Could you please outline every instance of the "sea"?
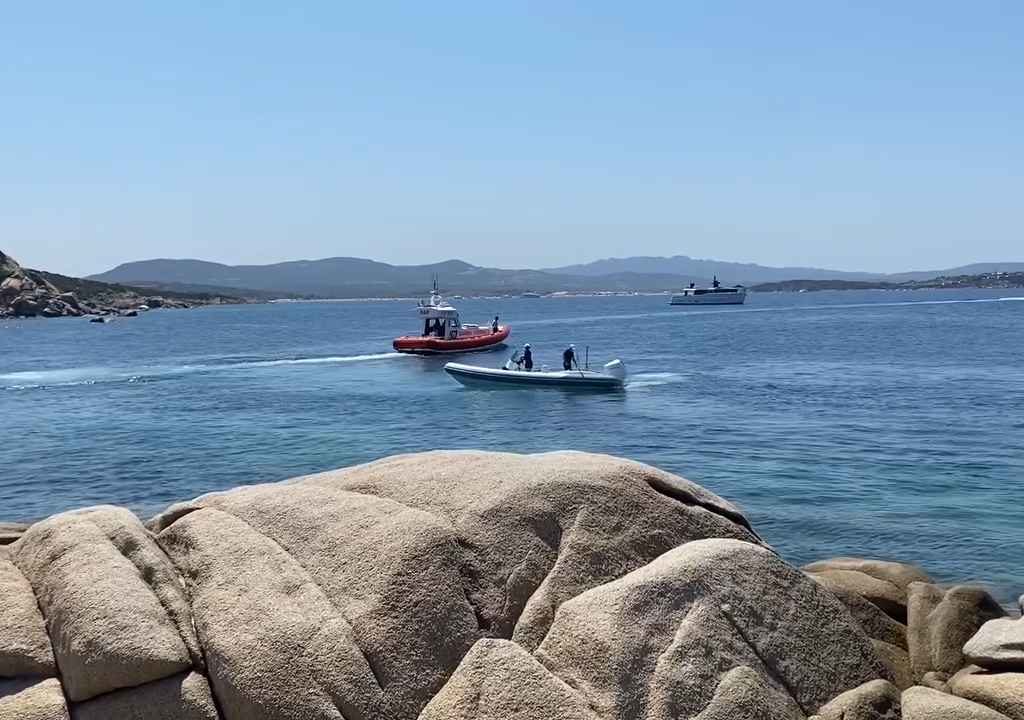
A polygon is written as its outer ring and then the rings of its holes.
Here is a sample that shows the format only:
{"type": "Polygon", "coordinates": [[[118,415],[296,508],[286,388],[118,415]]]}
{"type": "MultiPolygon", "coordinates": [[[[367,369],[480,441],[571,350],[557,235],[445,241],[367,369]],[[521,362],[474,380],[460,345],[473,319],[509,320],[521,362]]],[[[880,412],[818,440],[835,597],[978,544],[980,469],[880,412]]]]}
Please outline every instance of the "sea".
{"type": "MultiPolygon", "coordinates": [[[[126,505],[144,516],[203,493],[346,466],[398,453],[465,448],[526,452],[572,449],[626,456],[683,475],[739,505],[764,539],[794,564],[845,554],[918,562],[940,582],[982,582],[1005,604],[1024,589],[1024,312],[1024,292],[1008,289],[752,293],[742,307],[670,307],[665,296],[466,299],[458,302],[465,322],[488,323],[496,313],[511,326],[513,344],[532,343],[537,364],[559,366],[561,350],[571,341],[593,367],[617,356],[631,373],[626,390],[605,395],[519,389],[465,389],[442,372],[445,360],[392,353],[391,338],[420,329],[413,301],[295,302],[155,311],[98,325],[79,318],[0,320],[0,520],[28,520],[101,502],[126,505]]],[[[508,351],[465,356],[461,360],[499,367],[508,351]]]]}

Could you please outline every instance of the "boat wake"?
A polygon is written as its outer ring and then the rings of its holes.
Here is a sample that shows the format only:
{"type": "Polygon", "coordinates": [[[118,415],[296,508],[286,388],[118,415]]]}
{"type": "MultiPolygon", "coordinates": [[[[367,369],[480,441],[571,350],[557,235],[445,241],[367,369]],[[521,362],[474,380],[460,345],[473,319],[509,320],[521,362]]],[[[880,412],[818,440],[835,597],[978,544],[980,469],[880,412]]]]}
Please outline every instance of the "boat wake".
{"type": "Polygon", "coordinates": [[[684,378],[681,374],[668,372],[661,372],[659,373],[639,373],[632,375],[626,384],[626,389],[640,389],[660,386],[682,382],[684,378]]]}
{"type": "Polygon", "coordinates": [[[126,382],[131,383],[198,373],[207,373],[290,366],[341,364],[382,361],[406,356],[393,352],[345,356],[335,356],[232,361],[228,359],[213,363],[187,364],[172,366],[146,366],[130,368],[102,367],[86,367],[6,373],[0,375],[0,388],[7,390],[23,390],[54,387],[126,382]]]}

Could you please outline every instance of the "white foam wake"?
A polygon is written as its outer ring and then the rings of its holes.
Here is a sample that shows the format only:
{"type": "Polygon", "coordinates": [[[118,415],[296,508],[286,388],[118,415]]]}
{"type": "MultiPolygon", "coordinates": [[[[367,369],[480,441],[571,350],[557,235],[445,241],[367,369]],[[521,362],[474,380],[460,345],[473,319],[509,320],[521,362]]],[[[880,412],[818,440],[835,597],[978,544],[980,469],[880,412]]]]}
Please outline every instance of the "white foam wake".
{"type": "Polygon", "coordinates": [[[46,387],[84,385],[113,382],[136,382],[148,379],[198,373],[233,371],[295,365],[314,365],[355,363],[387,360],[406,356],[393,352],[361,355],[294,358],[233,362],[229,360],[216,363],[188,364],[172,366],[146,366],[130,368],[102,367],[86,367],[17,372],[0,374],[0,389],[19,390],[46,387]]]}
{"type": "Polygon", "coordinates": [[[665,372],[659,372],[657,373],[639,373],[632,375],[625,385],[629,389],[635,389],[660,386],[684,381],[683,376],[677,373],[665,372]]]}

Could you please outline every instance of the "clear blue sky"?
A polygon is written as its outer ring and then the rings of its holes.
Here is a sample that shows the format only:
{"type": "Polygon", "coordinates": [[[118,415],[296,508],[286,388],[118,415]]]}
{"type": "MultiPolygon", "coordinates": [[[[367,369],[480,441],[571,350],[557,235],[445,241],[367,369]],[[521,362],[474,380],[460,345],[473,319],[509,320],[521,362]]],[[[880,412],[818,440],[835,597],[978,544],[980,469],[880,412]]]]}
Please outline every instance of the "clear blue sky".
{"type": "Polygon", "coordinates": [[[802,264],[877,271],[939,268],[971,261],[1024,260],[1024,2],[959,2],[430,2],[403,3],[99,2],[9,3],[0,19],[0,247],[28,265],[76,274],[101,271],[123,261],[153,257],[193,257],[235,263],[351,255],[412,264],[454,257],[495,266],[547,266],[614,255],[679,254],[775,264],[802,264]]]}

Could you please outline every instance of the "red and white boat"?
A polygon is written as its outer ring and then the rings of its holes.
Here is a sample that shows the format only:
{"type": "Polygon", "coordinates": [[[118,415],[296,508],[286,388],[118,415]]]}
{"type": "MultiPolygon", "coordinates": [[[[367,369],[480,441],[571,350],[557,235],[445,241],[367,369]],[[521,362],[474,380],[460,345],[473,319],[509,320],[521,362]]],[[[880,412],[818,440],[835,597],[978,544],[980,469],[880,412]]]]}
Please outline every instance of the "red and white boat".
{"type": "Polygon", "coordinates": [[[393,347],[399,353],[428,354],[464,353],[496,349],[503,346],[510,333],[511,327],[499,324],[496,329],[492,326],[483,326],[461,323],[458,311],[444,300],[439,293],[435,282],[429,301],[420,301],[417,307],[418,313],[423,323],[422,334],[417,336],[404,336],[393,339],[393,347]]]}

